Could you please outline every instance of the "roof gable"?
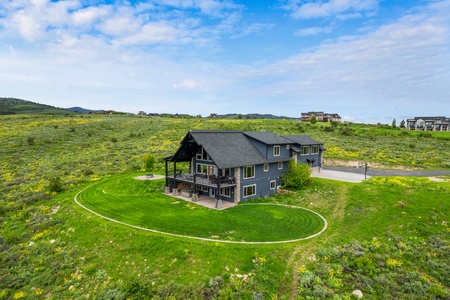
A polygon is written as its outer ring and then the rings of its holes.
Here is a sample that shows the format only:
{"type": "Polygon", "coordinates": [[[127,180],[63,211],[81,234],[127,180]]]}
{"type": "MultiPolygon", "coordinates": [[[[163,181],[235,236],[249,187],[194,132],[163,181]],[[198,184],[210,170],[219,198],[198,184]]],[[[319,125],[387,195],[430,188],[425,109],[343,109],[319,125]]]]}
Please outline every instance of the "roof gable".
{"type": "Polygon", "coordinates": [[[265,163],[266,159],[262,155],[243,133],[242,131],[190,131],[191,135],[198,145],[203,147],[217,166],[221,169],[226,168],[265,163]]]}

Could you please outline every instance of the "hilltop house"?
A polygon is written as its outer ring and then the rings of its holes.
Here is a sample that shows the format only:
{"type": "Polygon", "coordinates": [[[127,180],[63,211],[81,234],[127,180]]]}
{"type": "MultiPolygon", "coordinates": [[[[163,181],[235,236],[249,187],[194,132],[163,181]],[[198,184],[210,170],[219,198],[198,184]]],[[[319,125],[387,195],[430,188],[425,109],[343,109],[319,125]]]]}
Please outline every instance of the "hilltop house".
{"type": "Polygon", "coordinates": [[[280,185],[281,175],[287,170],[289,161],[293,158],[296,162],[307,163],[311,167],[320,167],[322,163],[322,157],[324,149],[323,144],[305,135],[281,136],[268,132],[221,131],[212,130],[210,131],[189,131],[183,139],[179,148],[172,156],[165,158],[166,185],[165,193],[182,191],[182,194],[196,201],[198,196],[204,195],[231,202],[237,202],[274,194],[280,185]],[[182,162],[190,172],[186,174],[177,171],[182,162]],[[169,163],[173,164],[172,172],[169,172],[169,163]]]}
{"type": "Polygon", "coordinates": [[[450,119],[445,117],[439,116],[435,117],[416,117],[413,119],[407,119],[406,129],[410,130],[414,130],[433,131],[450,131],[450,119]]]}
{"type": "Polygon", "coordinates": [[[326,123],[327,122],[341,122],[341,117],[336,113],[312,112],[302,113],[301,114],[301,121],[306,122],[310,122],[313,116],[315,116],[317,121],[326,123]]]}

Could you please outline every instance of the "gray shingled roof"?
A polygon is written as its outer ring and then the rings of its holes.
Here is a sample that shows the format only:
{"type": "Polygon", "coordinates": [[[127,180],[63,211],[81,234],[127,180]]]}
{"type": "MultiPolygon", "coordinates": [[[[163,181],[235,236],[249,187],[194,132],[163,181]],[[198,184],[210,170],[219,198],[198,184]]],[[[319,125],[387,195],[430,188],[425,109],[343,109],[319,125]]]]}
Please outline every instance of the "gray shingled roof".
{"type": "Polygon", "coordinates": [[[289,140],[284,137],[280,136],[277,135],[271,132],[244,132],[245,135],[262,142],[268,145],[290,144],[293,142],[289,140]]]}
{"type": "Polygon", "coordinates": [[[280,144],[323,145],[323,143],[314,140],[308,136],[278,136],[270,132],[249,132],[237,131],[215,130],[200,130],[198,131],[189,131],[182,141],[180,147],[175,154],[167,159],[171,161],[189,161],[195,154],[201,145],[204,148],[219,169],[261,164],[269,162],[286,161],[286,158],[274,158],[270,160],[266,159],[251,142],[250,137],[269,145],[280,144]]]}
{"type": "Polygon", "coordinates": [[[190,131],[190,134],[197,144],[203,147],[210,156],[219,169],[259,164],[267,162],[267,161],[251,142],[247,138],[242,131],[190,131]]]}
{"type": "Polygon", "coordinates": [[[306,135],[293,135],[289,136],[282,136],[285,138],[297,144],[302,145],[323,145],[323,143],[315,140],[310,137],[306,135]]]}

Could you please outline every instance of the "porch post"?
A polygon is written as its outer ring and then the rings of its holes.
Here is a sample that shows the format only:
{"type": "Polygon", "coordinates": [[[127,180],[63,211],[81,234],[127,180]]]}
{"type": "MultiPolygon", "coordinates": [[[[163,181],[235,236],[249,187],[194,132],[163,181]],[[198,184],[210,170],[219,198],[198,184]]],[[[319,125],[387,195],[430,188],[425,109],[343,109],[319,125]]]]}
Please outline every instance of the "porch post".
{"type": "Polygon", "coordinates": [[[218,169],[217,182],[217,190],[216,197],[219,201],[220,197],[220,177],[221,171],[222,170],[218,169]]]}
{"type": "Polygon", "coordinates": [[[165,185],[167,188],[168,184],[168,161],[166,158],[165,163],[165,178],[166,176],[165,180],[166,178],[165,183],[166,181],[165,185]]]}
{"type": "Polygon", "coordinates": [[[176,161],[174,161],[174,177],[173,186],[173,190],[177,189],[176,188],[176,161]]]}

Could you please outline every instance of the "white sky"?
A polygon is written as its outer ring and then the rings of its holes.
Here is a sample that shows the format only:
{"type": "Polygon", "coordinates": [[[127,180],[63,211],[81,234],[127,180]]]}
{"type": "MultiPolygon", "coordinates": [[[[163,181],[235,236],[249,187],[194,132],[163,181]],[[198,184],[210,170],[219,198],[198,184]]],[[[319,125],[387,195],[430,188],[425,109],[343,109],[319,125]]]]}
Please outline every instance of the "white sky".
{"type": "Polygon", "coordinates": [[[0,4],[0,97],[13,97],[61,107],[79,106],[91,109],[110,109],[135,113],[139,111],[199,114],[206,116],[212,113],[268,113],[299,118],[301,112],[314,110],[340,114],[347,121],[374,123],[389,123],[416,116],[450,115],[450,1],[336,0],[314,1],[291,0],[269,1],[168,0],[156,1],[95,1],[2,0],[0,4]]]}

